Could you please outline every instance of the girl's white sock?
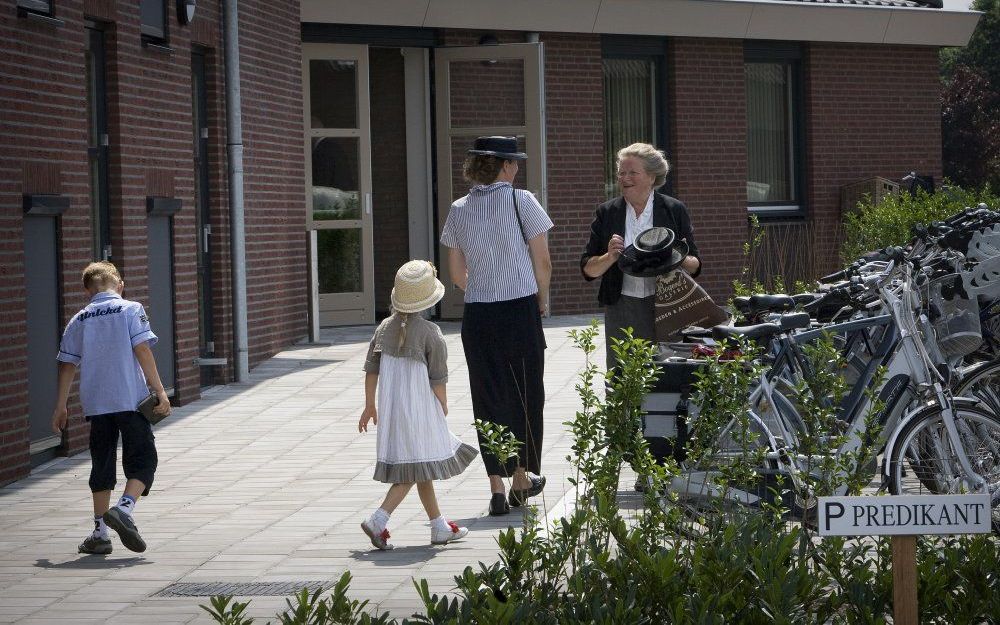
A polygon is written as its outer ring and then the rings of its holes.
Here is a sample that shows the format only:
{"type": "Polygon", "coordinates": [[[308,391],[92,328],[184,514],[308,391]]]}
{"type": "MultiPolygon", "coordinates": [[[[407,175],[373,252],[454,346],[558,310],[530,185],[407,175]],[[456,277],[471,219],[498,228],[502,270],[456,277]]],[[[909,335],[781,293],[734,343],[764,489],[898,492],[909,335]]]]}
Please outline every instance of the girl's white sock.
{"type": "Polygon", "coordinates": [[[377,510],[373,512],[369,519],[370,524],[383,530],[388,524],[390,518],[390,514],[380,507],[377,510]]]}
{"type": "Polygon", "coordinates": [[[449,529],[448,523],[445,517],[442,515],[430,521],[432,529],[435,529],[440,531],[444,531],[449,529]]]}

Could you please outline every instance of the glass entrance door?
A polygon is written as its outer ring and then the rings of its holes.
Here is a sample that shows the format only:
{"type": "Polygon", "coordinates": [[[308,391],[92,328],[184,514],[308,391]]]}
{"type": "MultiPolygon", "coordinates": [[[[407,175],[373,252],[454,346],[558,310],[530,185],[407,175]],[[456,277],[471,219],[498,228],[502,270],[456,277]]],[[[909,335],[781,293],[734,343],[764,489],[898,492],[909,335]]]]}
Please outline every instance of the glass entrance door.
{"type": "Polygon", "coordinates": [[[313,277],[318,287],[320,325],[374,324],[374,293],[372,227],[371,137],[369,103],[368,50],[366,45],[303,44],[303,66],[307,211],[307,228],[316,231],[317,247],[317,273],[313,277]]]}
{"type": "MultiPolygon", "coordinates": [[[[462,177],[462,165],[476,136],[495,135],[517,136],[528,158],[515,182],[516,186],[530,190],[545,208],[546,204],[543,49],[541,42],[469,47],[436,48],[435,60],[437,141],[438,219],[439,227],[444,224],[452,201],[468,193],[468,185],[462,177]]],[[[462,316],[463,296],[459,289],[449,288],[441,304],[441,317],[458,318],[462,316]]],[[[447,286],[453,282],[448,274],[447,247],[440,250],[441,279],[447,286]]]]}

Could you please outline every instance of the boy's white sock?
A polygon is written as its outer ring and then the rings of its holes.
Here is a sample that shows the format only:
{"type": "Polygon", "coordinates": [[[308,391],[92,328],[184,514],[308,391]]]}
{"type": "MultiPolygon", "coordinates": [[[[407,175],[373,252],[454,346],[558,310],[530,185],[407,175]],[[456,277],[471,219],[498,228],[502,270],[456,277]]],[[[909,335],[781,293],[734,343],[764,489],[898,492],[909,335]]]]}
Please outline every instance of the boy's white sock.
{"type": "Polygon", "coordinates": [[[390,518],[390,514],[380,507],[377,510],[373,512],[369,519],[369,523],[381,530],[386,528],[390,518]]]}
{"type": "Polygon", "coordinates": [[[136,500],[127,494],[121,497],[115,506],[130,517],[133,516],[136,500]]]}
{"type": "Polygon", "coordinates": [[[92,535],[96,538],[107,540],[109,539],[109,534],[108,529],[104,521],[102,516],[99,515],[94,517],[95,526],[92,535]]]}
{"type": "Polygon", "coordinates": [[[445,517],[442,515],[430,521],[432,529],[440,531],[446,531],[451,530],[445,517]]]}

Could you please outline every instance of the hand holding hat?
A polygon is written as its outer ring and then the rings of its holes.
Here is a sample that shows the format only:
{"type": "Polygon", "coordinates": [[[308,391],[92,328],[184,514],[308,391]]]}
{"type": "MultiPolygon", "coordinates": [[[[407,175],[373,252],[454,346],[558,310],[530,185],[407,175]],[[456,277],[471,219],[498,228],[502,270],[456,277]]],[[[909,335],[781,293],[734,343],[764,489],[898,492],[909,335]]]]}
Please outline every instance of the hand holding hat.
{"type": "Polygon", "coordinates": [[[688,251],[688,246],[685,240],[677,240],[674,231],[664,227],[653,227],[645,230],[635,237],[635,241],[622,252],[618,260],[618,266],[626,274],[636,277],[653,277],[667,273],[679,267],[686,258],[688,251]]]}

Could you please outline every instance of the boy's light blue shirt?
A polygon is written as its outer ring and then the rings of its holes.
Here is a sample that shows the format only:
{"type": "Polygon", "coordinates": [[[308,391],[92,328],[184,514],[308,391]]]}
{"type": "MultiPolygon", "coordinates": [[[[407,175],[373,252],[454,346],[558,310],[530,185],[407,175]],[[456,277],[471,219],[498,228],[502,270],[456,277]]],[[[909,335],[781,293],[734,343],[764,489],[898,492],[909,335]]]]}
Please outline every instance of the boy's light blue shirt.
{"type": "Polygon", "coordinates": [[[146,341],[152,347],[158,340],[151,328],[142,304],[121,298],[117,293],[106,291],[94,295],[89,304],[70,320],[62,337],[57,360],[77,365],[81,370],[80,397],[84,416],[88,417],[101,414],[136,410],[137,404],[149,394],[145,378],[133,351],[134,347],[146,341]]]}

